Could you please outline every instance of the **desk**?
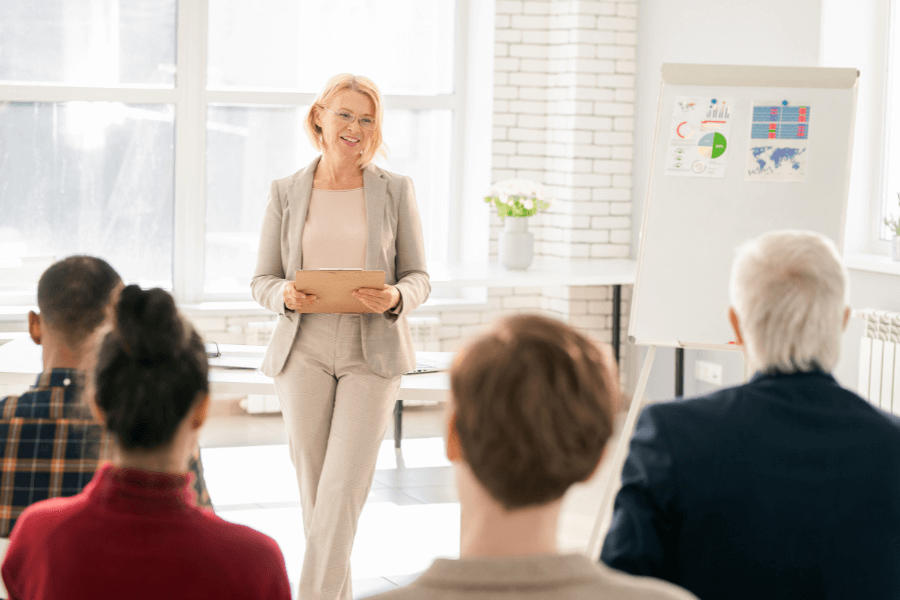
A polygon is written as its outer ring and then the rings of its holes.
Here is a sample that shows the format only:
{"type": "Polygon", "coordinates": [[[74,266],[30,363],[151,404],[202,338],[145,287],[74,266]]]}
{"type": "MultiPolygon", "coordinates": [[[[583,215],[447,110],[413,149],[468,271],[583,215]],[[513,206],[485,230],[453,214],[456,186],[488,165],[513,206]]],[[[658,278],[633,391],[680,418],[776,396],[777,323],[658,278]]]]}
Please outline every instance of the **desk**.
{"type": "Polygon", "coordinates": [[[634,285],[637,261],[626,259],[573,259],[537,258],[527,270],[519,271],[506,269],[494,262],[450,265],[439,263],[429,264],[429,275],[432,286],[447,285],[455,287],[552,287],[612,286],[612,320],[611,343],[617,363],[620,356],[621,305],[621,285],[634,285]]]}
{"type": "MultiPolygon", "coordinates": [[[[257,359],[260,364],[266,348],[261,346],[219,345],[223,357],[210,359],[210,390],[212,394],[260,394],[275,395],[273,379],[253,369],[224,367],[230,357],[239,357],[242,363],[249,363],[257,359]]],[[[0,345],[0,384],[28,386],[34,384],[36,375],[42,370],[41,348],[25,337],[0,345]]],[[[449,375],[446,371],[402,376],[397,403],[394,408],[395,432],[395,447],[399,448],[402,437],[402,423],[403,401],[445,402],[449,395],[449,375]]],[[[423,361],[438,365],[448,364],[452,353],[441,353],[423,352],[416,355],[423,361]]]]}

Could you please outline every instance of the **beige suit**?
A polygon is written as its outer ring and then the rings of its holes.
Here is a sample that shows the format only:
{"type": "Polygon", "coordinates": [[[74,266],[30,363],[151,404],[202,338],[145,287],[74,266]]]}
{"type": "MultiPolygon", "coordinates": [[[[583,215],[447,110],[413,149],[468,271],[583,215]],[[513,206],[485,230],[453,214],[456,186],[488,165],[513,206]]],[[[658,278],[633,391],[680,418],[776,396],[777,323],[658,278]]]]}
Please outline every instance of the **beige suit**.
{"type": "Polygon", "coordinates": [[[349,564],[356,524],[372,482],[377,454],[399,388],[400,376],[415,366],[415,356],[405,316],[423,302],[430,292],[421,227],[411,180],[370,165],[363,172],[367,230],[365,268],[384,270],[386,282],[397,286],[401,297],[398,307],[382,314],[344,315],[300,314],[286,309],[283,302],[283,285],[303,263],[302,238],[318,159],[292,176],[273,182],[263,224],[257,267],[251,286],[255,300],[279,316],[261,370],[274,378],[288,436],[300,491],[306,547],[299,591],[300,600],[352,598],[349,564]]]}
{"type": "MultiPolygon", "coordinates": [[[[415,367],[415,356],[405,317],[429,297],[430,287],[426,266],[421,226],[411,179],[370,165],[363,172],[368,234],[365,268],[385,270],[386,283],[395,285],[401,293],[401,306],[398,314],[365,314],[362,318],[362,340],[364,357],[374,372],[385,377],[403,374],[415,367]]],[[[273,182],[263,224],[256,271],[251,283],[252,294],[256,301],[278,315],[278,321],[262,365],[263,374],[275,377],[283,369],[302,321],[300,314],[284,310],[282,290],[284,281],[302,266],[301,242],[318,158],[309,165],[291,176],[273,182]]]]}

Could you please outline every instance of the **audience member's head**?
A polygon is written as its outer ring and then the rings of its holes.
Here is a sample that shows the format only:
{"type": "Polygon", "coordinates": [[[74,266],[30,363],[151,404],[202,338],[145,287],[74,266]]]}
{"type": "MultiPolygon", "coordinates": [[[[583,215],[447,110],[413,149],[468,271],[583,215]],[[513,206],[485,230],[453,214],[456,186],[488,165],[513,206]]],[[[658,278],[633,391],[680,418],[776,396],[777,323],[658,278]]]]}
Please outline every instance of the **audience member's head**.
{"type": "Polygon", "coordinates": [[[841,333],[848,319],[846,273],[835,246],[828,238],[816,233],[801,231],[778,231],[762,235],[739,247],[732,269],[730,286],[731,308],[729,315],[739,340],[743,344],[749,365],[753,371],[768,373],[790,373],[819,369],[829,372],[835,367],[839,356],[841,333]]]}
{"type": "Polygon", "coordinates": [[[107,429],[113,435],[121,449],[128,451],[146,451],[161,448],[170,443],[189,415],[191,419],[188,429],[197,430],[203,421],[208,400],[208,364],[203,342],[195,330],[179,313],[171,296],[161,289],[144,290],[131,284],[122,290],[117,304],[114,329],[107,334],[101,346],[95,374],[96,404],[107,429]]]}
{"type": "Polygon", "coordinates": [[[74,350],[81,348],[107,319],[110,304],[121,285],[121,280],[117,272],[104,260],[91,256],[75,255],[52,264],[42,275],[38,283],[37,300],[40,313],[29,312],[29,331],[33,340],[39,344],[45,344],[49,341],[74,350]]]}
{"type": "Polygon", "coordinates": [[[609,355],[584,336],[558,320],[532,315],[505,318],[459,353],[451,371],[452,409],[449,425],[448,454],[451,459],[465,462],[477,481],[491,497],[505,509],[510,510],[545,504],[560,499],[572,484],[588,479],[596,469],[613,428],[613,416],[618,400],[616,371],[609,355]]]}

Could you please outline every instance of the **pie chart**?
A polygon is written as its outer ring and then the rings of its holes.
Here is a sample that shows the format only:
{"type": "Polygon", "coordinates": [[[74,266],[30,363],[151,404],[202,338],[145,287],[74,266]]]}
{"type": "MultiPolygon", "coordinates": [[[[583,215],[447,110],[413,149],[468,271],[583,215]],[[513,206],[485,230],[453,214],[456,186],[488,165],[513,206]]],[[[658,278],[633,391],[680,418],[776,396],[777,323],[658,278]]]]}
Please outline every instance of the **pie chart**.
{"type": "Polygon", "coordinates": [[[698,142],[698,151],[700,155],[709,158],[717,158],[724,154],[727,145],[725,136],[720,133],[714,132],[702,136],[698,142]]]}

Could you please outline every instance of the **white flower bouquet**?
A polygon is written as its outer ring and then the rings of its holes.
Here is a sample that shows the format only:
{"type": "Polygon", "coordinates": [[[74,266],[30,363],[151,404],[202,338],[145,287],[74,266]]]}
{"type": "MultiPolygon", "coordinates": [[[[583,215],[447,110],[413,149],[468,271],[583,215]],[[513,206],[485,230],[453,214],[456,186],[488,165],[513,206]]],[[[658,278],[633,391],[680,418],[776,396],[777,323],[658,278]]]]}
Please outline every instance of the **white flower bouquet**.
{"type": "MultiPolygon", "coordinates": [[[[896,237],[900,237],[900,213],[897,213],[897,217],[885,217],[883,220],[884,224],[889,228],[892,234],[896,237]]],[[[900,192],[897,193],[898,201],[898,207],[900,207],[900,192]]]]}
{"type": "Polygon", "coordinates": [[[508,179],[494,184],[484,198],[485,203],[493,204],[496,208],[499,217],[529,217],[549,207],[550,203],[542,198],[545,194],[541,185],[533,181],[521,179],[508,179]]]}

